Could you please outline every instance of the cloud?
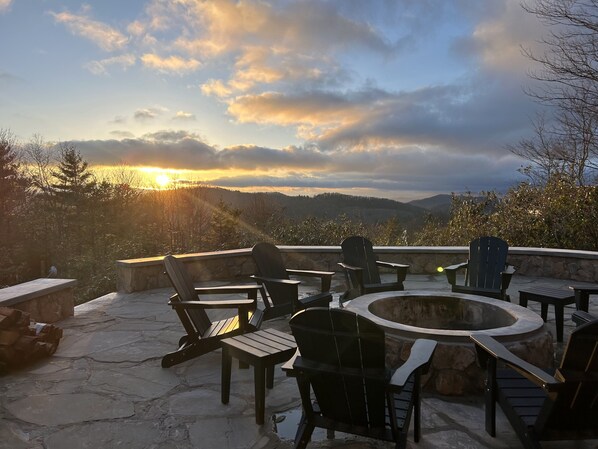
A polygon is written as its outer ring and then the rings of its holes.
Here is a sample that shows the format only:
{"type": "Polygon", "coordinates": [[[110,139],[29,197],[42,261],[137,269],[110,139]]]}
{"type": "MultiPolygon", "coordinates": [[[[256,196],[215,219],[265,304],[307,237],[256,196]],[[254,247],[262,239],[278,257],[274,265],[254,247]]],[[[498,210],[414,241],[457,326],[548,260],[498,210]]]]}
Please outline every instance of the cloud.
{"type": "Polygon", "coordinates": [[[342,92],[325,92],[315,91],[287,94],[272,92],[238,97],[229,102],[228,111],[238,122],[295,127],[300,138],[317,143],[322,149],[352,148],[357,151],[369,148],[394,148],[398,151],[407,146],[444,148],[446,152],[474,154],[480,152],[504,153],[505,144],[518,140],[527,129],[529,121],[536,106],[521,94],[521,88],[517,80],[485,74],[453,84],[426,87],[412,91],[394,92],[366,86],[359,90],[342,92]]]}
{"type": "Polygon", "coordinates": [[[5,85],[7,85],[15,83],[21,83],[25,81],[21,78],[10,73],[6,72],[0,71],[0,86],[5,85]]]}
{"type": "Polygon", "coordinates": [[[135,65],[136,57],[132,54],[126,54],[97,61],[90,61],[83,66],[88,69],[92,73],[96,75],[108,75],[108,68],[111,66],[117,66],[124,70],[135,65]]]}
{"type": "Polygon", "coordinates": [[[199,68],[200,62],[195,59],[185,59],[178,56],[171,55],[173,56],[162,57],[156,54],[146,53],[141,56],[141,60],[146,67],[167,73],[183,73],[195,71],[199,68]]]}
{"type": "Polygon", "coordinates": [[[133,133],[132,133],[128,131],[118,130],[109,131],[111,132],[109,133],[117,138],[125,139],[128,138],[132,138],[134,137],[133,133]]]}
{"type": "Polygon", "coordinates": [[[7,12],[10,10],[10,5],[11,7],[12,0],[0,0],[0,14],[7,12]]]}
{"type": "Polygon", "coordinates": [[[172,119],[174,120],[183,121],[194,121],[196,120],[196,116],[192,113],[183,111],[178,111],[172,119]]]}
{"type": "Polygon", "coordinates": [[[477,57],[486,69],[510,72],[524,76],[533,63],[523,55],[522,49],[538,50],[541,46],[541,39],[546,30],[545,25],[541,23],[539,19],[533,15],[523,11],[520,0],[505,0],[501,3],[495,4],[491,12],[477,23],[471,35],[455,41],[454,48],[457,53],[477,57]]]}
{"type": "Polygon", "coordinates": [[[168,109],[160,106],[154,106],[156,107],[143,108],[136,110],[134,114],[134,118],[141,121],[150,120],[155,118],[164,113],[168,111],[168,109]]]}
{"type": "Polygon", "coordinates": [[[210,184],[228,187],[327,189],[347,192],[356,191],[385,192],[385,196],[397,196],[401,190],[414,190],[432,192],[462,192],[468,190],[476,192],[495,188],[504,191],[518,179],[516,170],[520,165],[520,160],[511,155],[500,157],[483,154],[474,155],[448,154],[437,148],[404,148],[399,154],[394,149],[355,151],[346,150],[324,151],[314,145],[292,146],[280,149],[248,145],[234,146],[219,150],[203,141],[198,135],[182,130],[164,130],[139,137],[108,140],[80,141],[73,142],[85,159],[93,164],[104,165],[113,165],[115,160],[130,166],[152,166],[193,171],[201,170],[203,174],[212,170],[219,175],[209,180],[210,184]]]}
{"type": "Polygon", "coordinates": [[[210,79],[205,83],[201,85],[201,90],[204,95],[209,96],[226,97],[232,94],[233,89],[225,85],[225,84],[222,80],[210,79]]]}
{"type": "Polygon", "coordinates": [[[128,44],[128,38],[116,29],[98,21],[93,20],[84,15],[77,15],[66,11],[59,13],[50,12],[57,23],[62,23],[74,34],[85,38],[91,41],[102,49],[109,52],[123,49],[128,44]]]}

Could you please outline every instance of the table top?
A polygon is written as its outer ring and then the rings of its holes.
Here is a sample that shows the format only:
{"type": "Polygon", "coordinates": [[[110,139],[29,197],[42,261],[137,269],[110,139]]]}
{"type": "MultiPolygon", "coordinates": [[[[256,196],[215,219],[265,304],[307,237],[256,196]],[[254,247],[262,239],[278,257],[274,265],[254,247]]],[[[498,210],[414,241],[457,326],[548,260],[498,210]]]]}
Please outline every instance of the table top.
{"type": "Polygon", "coordinates": [[[549,287],[534,286],[526,289],[520,289],[519,293],[541,296],[552,298],[565,299],[574,299],[574,293],[569,290],[560,289],[549,287]]]}
{"type": "Polygon", "coordinates": [[[243,351],[257,357],[266,357],[277,354],[287,352],[292,353],[296,350],[297,346],[293,336],[274,329],[265,329],[228,338],[222,340],[221,344],[243,351]]]}
{"type": "Polygon", "coordinates": [[[576,291],[580,291],[584,293],[593,294],[598,294],[598,285],[570,285],[569,288],[576,291]]]}

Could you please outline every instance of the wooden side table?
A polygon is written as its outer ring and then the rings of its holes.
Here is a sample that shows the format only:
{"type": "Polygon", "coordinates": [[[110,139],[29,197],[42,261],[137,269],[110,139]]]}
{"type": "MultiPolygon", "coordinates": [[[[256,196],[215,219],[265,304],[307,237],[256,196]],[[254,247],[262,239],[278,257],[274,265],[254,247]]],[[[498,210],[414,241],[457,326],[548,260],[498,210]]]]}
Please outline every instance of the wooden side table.
{"type": "Polygon", "coordinates": [[[297,347],[293,336],[273,329],[266,329],[221,340],[222,349],[221,400],[223,404],[229,403],[231,376],[232,356],[240,361],[254,366],[255,412],[256,424],[264,424],[265,402],[265,387],[273,388],[274,366],[288,360],[295,352],[297,347]]]}
{"type": "Polygon", "coordinates": [[[592,294],[598,294],[598,285],[572,285],[568,288],[574,290],[575,300],[577,310],[581,310],[585,312],[589,312],[589,296],[592,294]]]}
{"type": "Polygon", "coordinates": [[[547,319],[547,315],[548,305],[553,305],[555,310],[556,332],[558,342],[563,342],[564,306],[575,302],[575,296],[571,291],[545,287],[535,286],[528,289],[519,290],[520,298],[519,302],[522,307],[527,307],[528,301],[536,301],[541,303],[541,317],[545,323],[547,319]]]}

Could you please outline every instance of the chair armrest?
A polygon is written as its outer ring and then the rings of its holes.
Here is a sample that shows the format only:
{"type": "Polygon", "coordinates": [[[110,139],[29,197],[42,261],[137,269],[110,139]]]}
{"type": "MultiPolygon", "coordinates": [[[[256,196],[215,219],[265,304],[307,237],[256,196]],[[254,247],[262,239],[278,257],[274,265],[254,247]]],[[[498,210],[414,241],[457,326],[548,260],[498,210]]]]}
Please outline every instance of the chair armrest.
{"type": "Polygon", "coordinates": [[[206,287],[197,287],[194,289],[197,294],[233,294],[238,293],[240,294],[245,293],[249,295],[257,295],[257,291],[259,290],[260,286],[256,284],[249,284],[247,285],[232,285],[228,286],[206,287]]]}
{"type": "Polygon", "coordinates": [[[349,265],[342,262],[339,262],[338,265],[344,269],[349,271],[360,272],[358,271],[363,271],[363,268],[349,265]]]}
{"type": "Polygon", "coordinates": [[[572,317],[572,321],[574,321],[577,325],[578,326],[591,322],[594,320],[598,319],[598,317],[592,315],[584,311],[580,310],[577,310],[573,312],[572,317]]]}
{"type": "Polygon", "coordinates": [[[317,277],[321,278],[321,292],[328,292],[330,289],[332,276],[336,273],[328,271],[307,270],[293,269],[286,269],[286,273],[298,276],[313,277],[317,277]]]}
{"type": "Polygon", "coordinates": [[[442,268],[444,272],[450,285],[455,286],[456,284],[456,274],[457,270],[464,268],[467,268],[469,262],[465,262],[457,264],[456,264],[442,268]]]}
{"type": "Polygon", "coordinates": [[[557,391],[563,384],[546,372],[516,356],[500,343],[490,336],[481,333],[476,335],[472,334],[470,337],[475,344],[477,349],[483,351],[489,356],[501,361],[528,379],[535,384],[543,388],[549,392],[557,391]]]}
{"type": "Polygon", "coordinates": [[[411,349],[410,355],[406,362],[397,369],[393,374],[389,383],[388,387],[390,391],[395,391],[399,392],[404,386],[413,373],[420,369],[425,372],[428,368],[437,345],[437,342],[433,340],[423,339],[417,339],[411,349]]]}
{"type": "Polygon", "coordinates": [[[407,272],[410,266],[410,265],[401,264],[381,261],[378,260],[375,262],[377,266],[388,268],[396,270],[397,278],[397,282],[401,283],[405,280],[407,272]]]}
{"type": "Polygon", "coordinates": [[[294,364],[296,360],[300,355],[300,353],[298,349],[297,349],[291,358],[287,361],[281,366],[281,369],[286,373],[287,377],[295,377],[296,375],[295,371],[293,367],[294,364]]]}
{"type": "Polygon", "coordinates": [[[509,287],[511,280],[512,275],[515,273],[516,269],[513,265],[507,264],[504,271],[501,272],[501,290],[505,290],[509,287]]]}
{"type": "Polygon", "coordinates": [[[462,262],[464,263],[460,263],[445,267],[443,267],[443,271],[455,271],[462,268],[467,268],[469,262],[462,262]]]}
{"type": "Polygon", "coordinates": [[[410,267],[410,265],[394,263],[390,262],[381,261],[377,260],[376,263],[379,266],[385,267],[393,269],[406,269],[410,267]]]}
{"type": "Polygon", "coordinates": [[[169,303],[173,308],[196,309],[220,309],[243,308],[250,307],[255,305],[255,300],[251,299],[241,299],[239,300],[234,300],[212,301],[208,300],[194,301],[170,301],[169,303]]]}
{"type": "Polygon", "coordinates": [[[276,278],[272,278],[255,275],[251,275],[251,279],[252,278],[258,281],[265,282],[287,285],[299,285],[300,281],[296,280],[280,279],[276,278]]]}

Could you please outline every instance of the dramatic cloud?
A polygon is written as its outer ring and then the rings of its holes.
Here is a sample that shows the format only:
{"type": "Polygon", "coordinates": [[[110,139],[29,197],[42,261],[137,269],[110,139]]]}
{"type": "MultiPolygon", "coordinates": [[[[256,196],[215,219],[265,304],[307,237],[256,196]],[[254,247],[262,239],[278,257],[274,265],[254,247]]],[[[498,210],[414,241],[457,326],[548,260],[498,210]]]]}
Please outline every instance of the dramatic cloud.
{"type": "MultiPolygon", "coordinates": [[[[147,0],[121,9],[107,5],[95,14],[89,5],[75,13],[67,11],[44,15],[82,39],[88,39],[109,56],[96,49],[73,50],[73,61],[85,61],[80,85],[110,93],[110,102],[96,96],[99,111],[105,111],[100,125],[72,125],[70,130],[93,129],[97,136],[113,136],[113,140],[85,140],[81,132],[77,143],[93,163],[109,164],[110,158],[128,163],[212,172],[212,183],[237,187],[263,186],[377,189],[387,191],[406,189],[453,190],[502,188],[516,177],[520,162],[504,148],[530,135],[530,120],[540,107],[523,94],[531,64],[521,53],[522,47],[541,52],[537,42],[546,29],[520,6],[520,0],[408,0],[359,2],[343,0],[283,1],[239,0],[199,1],[193,0],[147,0]],[[172,125],[186,130],[160,131],[172,125]]],[[[28,114],[0,105],[8,118],[28,114]]],[[[0,0],[0,13],[12,3],[0,0]]],[[[62,40],[75,40],[59,28],[62,40]]],[[[0,73],[0,87],[7,82],[6,74],[0,73]]]]}
{"type": "Polygon", "coordinates": [[[499,190],[504,190],[517,179],[516,171],[520,161],[512,156],[502,157],[451,155],[435,149],[406,148],[400,155],[391,149],[374,151],[347,152],[343,151],[323,152],[316,146],[294,146],[278,149],[244,145],[219,149],[205,143],[198,135],[182,131],[170,131],[166,130],[145,135],[140,138],[125,138],[118,140],[77,141],[73,142],[84,157],[93,164],[104,165],[118,161],[129,166],[153,166],[192,171],[199,170],[203,173],[228,171],[229,176],[218,175],[208,179],[211,184],[225,187],[246,188],[269,188],[278,187],[282,189],[306,188],[337,189],[349,192],[353,189],[383,192],[401,191],[444,192],[469,190],[477,192],[488,188],[489,183],[499,190]]]}

